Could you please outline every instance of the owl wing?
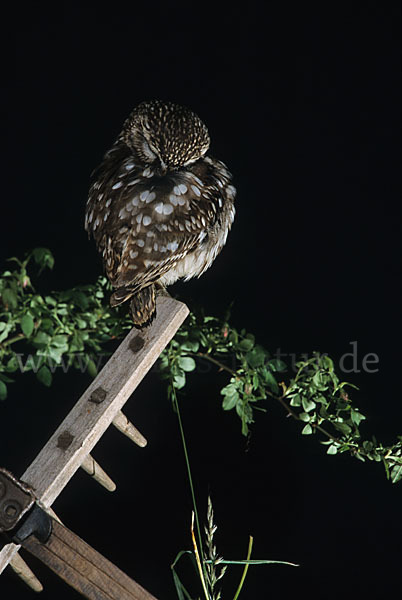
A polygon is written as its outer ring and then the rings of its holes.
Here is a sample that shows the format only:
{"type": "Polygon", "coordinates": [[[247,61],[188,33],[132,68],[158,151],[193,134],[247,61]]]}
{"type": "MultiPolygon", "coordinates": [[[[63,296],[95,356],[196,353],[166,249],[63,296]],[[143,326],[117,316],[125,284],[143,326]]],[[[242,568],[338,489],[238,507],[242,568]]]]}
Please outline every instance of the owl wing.
{"type": "Polygon", "coordinates": [[[223,164],[210,158],[202,159],[187,169],[174,172],[164,177],[156,177],[150,168],[136,167],[131,156],[115,165],[102,169],[102,165],[91,188],[86,217],[86,228],[93,235],[103,256],[106,272],[114,288],[127,287],[134,293],[158,279],[205,241],[219,219],[224,207],[230,176],[223,164]]]}

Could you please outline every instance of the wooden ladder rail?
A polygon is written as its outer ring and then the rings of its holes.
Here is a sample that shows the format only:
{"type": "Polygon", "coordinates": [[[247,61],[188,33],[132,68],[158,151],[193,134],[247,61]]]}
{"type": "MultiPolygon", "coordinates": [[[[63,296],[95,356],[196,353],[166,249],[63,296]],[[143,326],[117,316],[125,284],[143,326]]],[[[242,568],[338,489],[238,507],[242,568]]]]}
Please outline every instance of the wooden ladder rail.
{"type": "MultiPolygon", "coordinates": [[[[124,339],[106,364],[83,394],[22,476],[21,480],[30,485],[44,508],[55,517],[50,507],[79,467],[83,468],[109,490],[113,490],[116,486],[89,454],[111,423],[138,445],[145,446],[146,440],[121,412],[122,407],[156,361],[163,350],[175,334],[189,313],[187,306],[169,297],[162,296],[157,299],[157,315],[152,325],[141,331],[133,328],[124,339]]],[[[10,542],[4,546],[0,552],[0,575],[8,564],[36,591],[40,591],[42,586],[18,553],[20,546],[10,542]]]]}

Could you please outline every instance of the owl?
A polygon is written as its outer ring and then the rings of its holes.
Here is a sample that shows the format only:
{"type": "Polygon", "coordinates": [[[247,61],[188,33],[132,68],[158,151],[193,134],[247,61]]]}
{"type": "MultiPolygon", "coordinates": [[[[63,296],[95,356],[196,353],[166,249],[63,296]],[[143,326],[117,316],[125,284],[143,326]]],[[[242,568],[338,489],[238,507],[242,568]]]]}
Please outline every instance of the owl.
{"type": "Polygon", "coordinates": [[[155,100],[139,103],[124,123],[122,131],[93,174],[85,216],[85,230],[94,238],[97,248],[102,255],[106,274],[114,289],[110,301],[112,307],[128,301],[134,325],[139,329],[151,323],[156,314],[156,295],[179,279],[187,280],[202,275],[210,266],[224,245],[235,215],[234,202],[236,191],[231,182],[231,174],[223,163],[207,155],[210,140],[207,128],[198,116],[184,106],[155,100]]]}

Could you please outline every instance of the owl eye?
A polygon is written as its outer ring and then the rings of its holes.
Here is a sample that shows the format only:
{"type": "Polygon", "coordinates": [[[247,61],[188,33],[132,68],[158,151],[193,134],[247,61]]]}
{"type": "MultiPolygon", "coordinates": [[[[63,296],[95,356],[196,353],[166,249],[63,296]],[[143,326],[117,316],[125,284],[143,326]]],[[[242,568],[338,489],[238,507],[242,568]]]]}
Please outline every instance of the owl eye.
{"type": "Polygon", "coordinates": [[[147,141],[144,139],[142,143],[142,150],[144,154],[150,161],[154,161],[157,157],[156,155],[151,149],[147,141]]]}
{"type": "Polygon", "coordinates": [[[129,143],[143,158],[147,162],[154,162],[158,157],[154,148],[151,149],[151,147],[143,133],[135,129],[131,134],[129,138],[129,143]]]}

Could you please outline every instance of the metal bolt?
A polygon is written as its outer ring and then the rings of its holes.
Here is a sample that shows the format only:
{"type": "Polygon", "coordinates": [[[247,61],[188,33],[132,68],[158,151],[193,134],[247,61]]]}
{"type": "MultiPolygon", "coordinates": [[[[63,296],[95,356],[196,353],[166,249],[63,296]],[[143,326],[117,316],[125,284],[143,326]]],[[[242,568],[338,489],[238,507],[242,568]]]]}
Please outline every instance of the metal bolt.
{"type": "Polygon", "coordinates": [[[135,353],[142,349],[143,348],[145,344],[145,340],[139,335],[138,335],[133,338],[129,344],[129,347],[132,352],[135,353]]]}
{"type": "Polygon", "coordinates": [[[103,402],[107,396],[107,392],[101,387],[99,387],[94,390],[90,396],[89,401],[95,403],[95,404],[99,404],[103,402]]]}
{"type": "Polygon", "coordinates": [[[18,513],[18,509],[15,505],[11,504],[9,504],[5,506],[4,511],[8,518],[14,518],[17,514],[18,513]]]}

